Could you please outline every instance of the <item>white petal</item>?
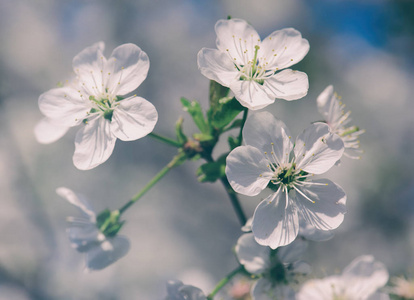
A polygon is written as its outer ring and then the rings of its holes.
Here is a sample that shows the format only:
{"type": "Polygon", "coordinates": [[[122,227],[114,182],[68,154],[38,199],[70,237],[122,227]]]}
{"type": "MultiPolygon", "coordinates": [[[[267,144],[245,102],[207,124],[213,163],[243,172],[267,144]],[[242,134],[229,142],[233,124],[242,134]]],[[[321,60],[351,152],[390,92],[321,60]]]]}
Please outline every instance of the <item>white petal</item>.
{"type": "Polygon", "coordinates": [[[332,238],[333,238],[334,235],[333,231],[325,230],[320,230],[316,228],[302,218],[300,218],[300,226],[299,235],[303,237],[308,240],[317,241],[326,241],[332,238]]]}
{"type": "Polygon", "coordinates": [[[273,151],[280,163],[286,163],[289,159],[289,154],[293,148],[293,144],[290,139],[290,132],[284,123],[276,118],[268,112],[258,112],[249,115],[246,121],[246,123],[243,129],[243,138],[246,144],[268,153],[270,158],[273,151]]]}
{"type": "Polygon", "coordinates": [[[273,98],[277,98],[287,100],[296,100],[306,96],[309,88],[309,83],[307,74],[302,72],[289,69],[277,73],[265,79],[264,82],[263,87],[266,93],[273,98]]]}
{"type": "Polygon", "coordinates": [[[229,87],[234,94],[236,99],[240,102],[240,104],[252,110],[256,110],[264,108],[270,104],[274,103],[274,97],[266,93],[263,86],[256,82],[251,80],[236,80],[231,83],[229,87]]]}
{"type": "Polygon", "coordinates": [[[70,222],[69,221],[70,225],[66,231],[69,239],[73,248],[80,252],[86,252],[99,245],[104,238],[102,233],[98,229],[95,223],[89,222],[91,223],[83,222],[85,223],[75,222],[70,222]]]}
{"type": "Polygon", "coordinates": [[[261,278],[253,285],[251,293],[253,300],[295,300],[295,293],[293,289],[289,286],[285,285],[282,283],[278,283],[274,285],[268,280],[265,278],[261,278]]]}
{"type": "Polygon", "coordinates": [[[205,300],[207,299],[199,288],[189,285],[184,285],[181,281],[177,280],[171,280],[167,282],[167,292],[168,294],[166,300],[205,300]]]}
{"type": "Polygon", "coordinates": [[[142,83],[147,76],[150,64],[149,59],[147,54],[134,44],[128,43],[130,44],[124,44],[114,49],[109,59],[104,73],[106,86],[111,93],[117,95],[124,95],[133,91],[142,83]]]}
{"type": "Polygon", "coordinates": [[[40,143],[47,144],[52,143],[64,136],[69,129],[71,127],[56,125],[48,118],[43,118],[43,119],[39,121],[36,125],[34,129],[34,133],[37,141],[40,143]]]}
{"type": "Polygon", "coordinates": [[[90,110],[91,107],[88,99],[86,100],[88,96],[81,93],[70,87],[64,87],[62,88],[58,88],[52,89],[40,95],[38,101],[40,111],[47,117],[53,120],[54,123],[61,126],[71,127],[80,124],[90,110]]]}
{"type": "Polygon", "coordinates": [[[309,173],[321,174],[329,170],[341,157],[344,151],[344,144],[341,138],[338,135],[330,133],[329,126],[323,123],[314,123],[306,129],[297,137],[294,150],[296,159],[297,168],[305,171],[309,173]]]}
{"type": "Polygon", "coordinates": [[[305,198],[304,196],[297,192],[296,195],[296,203],[302,216],[305,220],[307,222],[318,229],[323,230],[331,230],[337,228],[342,223],[346,210],[345,206],[346,202],[346,194],[340,186],[329,180],[325,179],[320,179],[311,182],[317,185],[308,185],[304,182],[305,186],[299,188],[309,199],[305,198]],[[316,203],[313,203],[308,200],[310,199],[316,203]]]}
{"type": "Polygon", "coordinates": [[[93,168],[106,161],[112,153],[116,142],[116,137],[110,132],[110,123],[102,117],[96,119],[83,126],[77,133],[75,139],[75,152],[73,158],[74,165],[81,170],[88,170],[93,168]]]}
{"type": "Polygon", "coordinates": [[[369,298],[368,296],[367,300],[390,300],[390,296],[388,294],[382,293],[376,293],[372,294],[369,298]]]}
{"type": "Polygon", "coordinates": [[[108,266],[116,261],[126,255],[129,250],[130,246],[129,240],[122,236],[118,236],[106,240],[99,245],[89,250],[86,255],[86,270],[100,270],[108,266]]]}
{"type": "Polygon", "coordinates": [[[308,242],[303,239],[298,237],[293,242],[288,245],[279,248],[277,254],[277,255],[282,263],[292,263],[298,261],[302,256],[305,252],[307,248],[308,242]]]}
{"type": "Polygon", "coordinates": [[[252,230],[256,240],[259,244],[271,247],[272,249],[289,244],[295,239],[298,233],[299,227],[298,213],[294,206],[290,202],[286,209],[286,203],[285,194],[279,188],[279,190],[262,201],[256,208],[253,217],[252,230]]]}
{"type": "MultiPolygon", "coordinates": [[[[298,300],[330,300],[334,299],[335,293],[338,295],[342,295],[341,293],[347,288],[338,276],[333,276],[323,279],[309,280],[304,284],[299,292],[296,296],[298,300]]],[[[357,300],[356,298],[352,300],[357,300]]]]}
{"type": "Polygon", "coordinates": [[[83,195],[77,194],[71,190],[65,187],[61,187],[56,189],[56,193],[63,198],[65,198],[67,201],[76,206],[84,213],[88,216],[91,222],[95,222],[95,213],[91,207],[87,200],[83,195]]]}
{"type": "Polygon", "coordinates": [[[388,272],[384,264],[375,260],[371,255],[364,255],[366,256],[361,256],[352,261],[350,265],[345,268],[342,276],[348,287],[347,292],[348,295],[356,299],[367,299],[372,294],[387,283],[389,276],[388,272]]]}
{"type": "Polygon", "coordinates": [[[231,59],[233,59],[235,63],[244,65],[249,61],[253,60],[254,57],[255,45],[260,45],[260,37],[251,25],[248,24],[245,20],[239,19],[231,19],[229,20],[220,20],[215,24],[215,29],[217,36],[216,45],[219,50],[225,53],[227,52],[231,59]]]}
{"type": "Polygon", "coordinates": [[[105,46],[103,42],[99,42],[82,50],[79,54],[74,57],[72,64],[74,70],[78,77],[80,84],[86,88],[89,94],[96,94],[96,90],[103,91],[103,85],[103,72],[105,69],[106,63],[106,59],[103,55],[104,48],[105,46]]]}
{"type": "Polygon", "coordinates": [[[272,174],[267,167],[268,163],[263,154],[256,148],[249,146],[240,146],[231,151],[226,160],[226,167],[225,171],[229,182],[234,190],[239,193],[250,196],[254,196],[260,193],[269,183],[269,178],[272,174]]]}
{"type": "Polygon", "coordinates": [[[224,52],[214,49],[202,48],[197,55],[197,59],[198,67],[203,75],[209,79],[217,82],[224,86],[229,87],[232,82],[239,79],[239,73],[237,69],[234,64],[229,57],[228,53],[224,52]]]}
{"type": "Polygon", "coordinates": [[[305,39],[303,39],[300,32],[292,28],[286,28],[274,32],[263,40],[260,46],[260,55],[266,58],[266,62],[268,63],[268,67],[274,69],[276,68],[283,69],[295,64],[302,60],[309,50],[309,42],[305,39]]]}
{"type": "Polygon", "coordinates": [[[339,101],[335,95],[333,86],[330,85],[318,96],[317,101],[318,110],[323,116],[328,125],[337,127],[335,126],[340,125],[336,123],[342,116],[342,111],[340,106],[339,101]]]}
{"type": "Polygon", "coordinates": [[[118,138],[124,141],[132,141],[144,137],[153,130],[158,118],[157,112],[154,106],[148,101],[140,97],[133,97],[127,99],[121,100],[118,107],[113,112],[112,121],[110,127],[113,134],[118,138]]]}
{"type": "Polygon", "coordinates": [[[248,233],[241,236],[238,240],[235,250],[237,258],[249,273],[258,275],[264,273],[266,269],[270,268],[270,248],[266,247],[260,245],[256,242],[252,233],[248,233]]]}

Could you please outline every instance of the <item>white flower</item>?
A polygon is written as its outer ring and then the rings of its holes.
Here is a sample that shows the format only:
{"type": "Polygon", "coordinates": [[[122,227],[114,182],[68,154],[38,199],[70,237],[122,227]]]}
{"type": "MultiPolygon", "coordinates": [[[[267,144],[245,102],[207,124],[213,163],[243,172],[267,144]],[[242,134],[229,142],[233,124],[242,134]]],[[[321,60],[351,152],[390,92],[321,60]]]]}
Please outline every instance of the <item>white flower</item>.
{"type": "Polygon", "coordinates": [[[253,110],[260,109],[274,102],[275,98],[290,100],[300,99],[307,94],[309,83],[306,73],[286,69],[302,60],[309,50],[309,44],[307,40],[302,38],[301,33],[292,28],[288,28],[276,31],[271,34],[262,41],[256,31],[246,21],[239,19],[231,19],[229,20],[219,20],[215,26],[217,37],[216,44],[218,49],[212,49],[202,48],[198,54],[198,65],[202,74],[211,80],[216,81],[222,85],[230,88],[239,102],[244,106],[253,110]]]}
{"type": "Polygon", "coordinates": [[[329,126],[332,132],[335,133],[341,137],[344,143],[345,150],[344,155],[350,158],[356,159],[360,158],[359,154],[363,152],[359,148],[359,142],[358,137],[365,132],[365,130],[361,130],[356,126],[349,126],[351,111],[346,112],[344,111],[345,105],[340,101],[340,97],[335,93],[332,85],[330,85],[318,96],[317,101],[318,110],[323,116],[325,121],[329,126]]]}
{"type": "Polygon", "coordinates": [[[76,80],[68,86],[52,89],[39,96],[39,108],[46,117],[35,127],[35,134],[39,142],[44,143],[54,142],[64,135],[70,127],[81,126],[75,137],[75,152],[73,158],[74,165],[79,169],[84,170],[91,169],[106,161],[112,153],[117,138],[127,142],[143,137],[152,131],[157,121],[158,116],[155,108],[149,101],[135,95],[128,97],[124,96],[136,89],[146,77],[149,69],[149,60],[147,54],[134,44],[125,44],[116,48],[108,60],[103,56],[104,43],[100,42],[89,47],[80,52],[73,60],[73,68],[76,74],[76,80]]]}
{"type": "Polygon", "coordinates": [[[373,256],[365,255],[357,258],[348,266],[344,270],[341,275],[332,276],[321,279],[311,280],[304,284],[297,296],[297,300],[383,300],[389,299],[388,295],[380,293],[376,293],[377,290],[385,285],[389,276],[385,266],[380,262],[376,261],[373,256]]]}
{"type": "Polygon", "coordinates": [[[167,294],[166,300],[207,300],[206,295],[205,297],[203,293],[199,288],[189,285],[184,285],[181,281],[175,280],[171,280],[167,282],[167,294]]]}
{"type": "Polygon", "coordinates": [[[83,212],[84,217],[80,218],[74,217],[68,217],[67,220],[69,225],[67,232],[72,247],[86,255],[86,270],[99,270],[108,266],[124,256],[129,251],[130,243],[126,237],[117,235],[113,237],[107,237],[101,232],[97,226],[96,214],[90,207],[84,196],[75,193],[69,189],[64,187],[60,187],[56,191],[58,195],[66,199],[67,201],[76,206],[83,212]]]}
{"type": "Polygon", "coordinates": [[[292,288],[285,283],[295,281],[297,275],[303,275],[310,272],[310,266],[303,262],[298,261],[306,249],[308,243],[302,239],[298,239],[294,242],[287,246],[279,248],[276,253],[268,247],[259,245],[255,240],[253,234],[249,233],[241,236],[238,241],[235,249],[238,260],[250,274],[259,275],[262,277],[254,284],[251,293],[254,300],[271,300],[276,299],[280,300],[295,299],[295,294],[292,288]]]}
{"type": "Polygon", "coordinates": [[[314,123],[298,136],[294,146],[287,128],[283,122],[276,119],[268,112],[261,112],[249,116],[243,130],[243,138],[246,145],[235,148],[227,157],[226,166],[226,175],[231,185],[236,192],[250,196],[258,195],[262,190],[269,186],[274,192],[258,205],[253,215],[252,230],[257,242],[262,245],[267,245],[274,249],[291,243],[298,236],[299,226],[299,216],[319,230],[330,230],[338,227],[343,221],[345,210],[346,195],[341,187],[327,179],[309,180],[314,174],[321,174],[329,170],[341,156],[344,150],[343,143],[340,137],[330,132],[328,125],[321,123],[314,123]]]}

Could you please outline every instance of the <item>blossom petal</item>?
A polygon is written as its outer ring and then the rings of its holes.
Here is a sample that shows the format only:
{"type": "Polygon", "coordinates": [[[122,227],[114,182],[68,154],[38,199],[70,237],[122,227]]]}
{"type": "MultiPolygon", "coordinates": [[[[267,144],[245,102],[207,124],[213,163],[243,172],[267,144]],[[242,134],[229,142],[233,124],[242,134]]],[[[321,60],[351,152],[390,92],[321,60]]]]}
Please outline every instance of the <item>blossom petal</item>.
{"type": "Polygon", "coordinates": [[[70,127],[75,126],[80,124],[84,118],[86,118],[91,107],[89,101],[85,99],[86,95],[83,95],[74,89],[69,87],[64,87],[62,88],[58,88],[52,89],[40,95],[38,100],[39,108],[42,113],[56,124],[61,126],[70,127]]]}
{"type": "Polygon", "coordinates": [[[56,193],[63,198],[64,198],[73,205],[79,208],[85,215],[89,217],[90,222],[95,222],[95,217],[96,217],[95,213],[91,207],[87,200],[83,195],[77,194],[71,190],[65,187],[61,187],[56,189],[56,193]]]}
{"type": "Polygon", "coordinates": [[[278,257],[282,263],[292,263],[298,261],[305,252],[307,248],[308,244],[308,242],[301,238],[296,238],[293,242],[288,245],[279,248],[277,254],[278,257]]]}
{"type": "Polygon", "coordinates": [[[103,92],[103,72],[105,69],[106,63],[106,59],[103,55],[103,53],[105,46],[103,42],[98,42],[86,48],[74,57],[72,64],[73,68],[82,87],[87,89],[88,94],[95,94],[99,91],[103,92]]]}
{"type": "Polygon", "coordinates": [[[342,275],[347,287],[347,294],[355,299],[367,299],[372,294],[387,283],[389,276],[388,272],[384,264],[375,260],[373,256],[365,255],[357,258],[353,261],[344,270],[342,275]]]}
{"type": "Polygon", "coordinates": [[[301,169],[309,173],[321,174],[329,170],[341,157],[344,151],[344,144],[341,138],[337,135],[330,132],[329,126],[323,123],[314,123],[306,129],[297,137],[294,151],[296,159],[297,169],[301,169]]]}
{"type": "Polygon", "coordinates": [[[286,28],[281,30],[275,31],[263,40],[260,46],[260,56],[263,56],[268,64],[268,68],[274,69],[276,68],[283,69],[295,64],[302,60],[309,50],[309,42],[303,38],[300,32],[292,28],[286,28]]]}
{"type": "Polygon", "coordinates": [[[274,103],[274,98],[266,93],[262,85],[252,80],[236,80],[231,83],[229,87],[234,94],[236,99],[240,102],[240,104],[252,110],[256,110],[264,108],[270,104],[274,103]]]}
{"type": "Polygon", "coordinates": [[[331,230],[337,228],[342,223],[346,210],[345,206],[346,202],[346,194],[340,186],[329,180],[325,179],[319,179],[308,183],[305,181],[303,182],[304,186],[298,188],[302,193],[296,192],[296,203],[302,216],[305,220],[307,222],[318,229],[323,230],[331,230]],[[301,193],[306,194],[305,198],[301,193]]]}
{"type": "Polygon", "coordinates": [[[260,193],[269,183],[269,178],[272,174],[267,167],[268,163],[263,154],[256,148],[249,146],[240,146],[231,151],[226,160],[226,167],[225,172],[229,182],[234,190],[239,193],[250,196],[254,196],[260,193]]]}
{"type": "Polygon", "coordinates": [[[71,243],[71,247],[75,248],[78,252],[86,252],[99,245],[105,238],[103,234],[99,231],[95,223],[89,222],[81,222],[76,220],[69,219],[69,226],[66,231],[69,239],[71,243]]]}
{"type": "Polygon", "coordinates": [[[309,83],[307,74],[303,72],[288,69],[277,73],[269,77],[264,80],[263,87],[266,93],[273,98],[277,98],[287,100],[296,100],[306,96],[309,88],[309,83]]]}
{"type": "Polygon", "coordinates": [[[197,55],[197,59],[198,67],[203,75],[209,79],[217,82],[224,86],[229,87],[232,82],[239,79],[238,71],[234,64],[229,57],[228,53],[222,52],[218,50],[214,49],[202,48],[197,55]]]}
{"type": "Polygon", "coordinates": [[[142,83],[147,76],[150,64],[149,59],[147,54],[134,44],[128,43],[129,44],[124,44],[114,49],[108,61],[104,74],[104,82],[111,93],[115,95],[124,95],[133,91],[142,83]]]}
{"type": "Polygon", "coordinates": [[[346,288],[341,280],[339,276],[333,276],[323,279],[317,279],[308,281],[304,284],[299,292],[296,296],[298,300],[330,300],[334,299],[335,293],[340,293],[346,288]]]}
{"type": "Polygon", "coordinates": [[[329,126],[337,127],[339,125],[338,122],[343,115],[340,103],[334,92],[334,88],[331,84],[330,86],[326,87],[324,91],[318,96],[317,101],[318,110],[323,116],[325,120],[329,126]]]}
{"type": "Polygon", "coordinates": [[[168,294],[166,300],[205,300],[207,299],[203,293],[199,288],[189,285],[184,285],[181,281],[177,280],[171,280],[167,282],[167,292],[168,294]]]}
{"type": "Polygon", "coordinates": [[[290,286],[282,284],[277,284],[275,285],[266,278],[261,278],[255,282],[252,288],[251,295],[254,300],[271,300],[275,299],[286,300],[295,300],[295,292],[290,286]]]}
{"type": "Polygon", "coordinates": [[[86,270],[100,270],[108,266],[116,261],[126,255],[129,250],[130,246],[129,240],[122,236],[115,236],[114,238],[108,239],[103,242],[97,246],[89,250],[86,254],[86,270]]]}
{"type": "Polygon", "coordinates": [[[36,125],[34,129],[34,133],[36,138],[39,143],[46,144],[52,143],[64,136],[69,129],[71,127],[56,125],[54,124],[51,119],[47,118],[43,118],[43,119],[39,121],[36,125]]]}
{"type": "Polygon", "coordinates": [[[249,115],[246,121],[246,123],[243,129],[243,138],[246,144],[254,147],[263,152],[267,152],[269,156],[273,152],[279,162],[284,163],[288,162],[289,158],[289,154],[292,150],[293,144],[290,139],[290,132],[284,123],[280,120],[276,119],[273,115],[268,112],[258,112],[249,115]]]}
{"type": "Polygon", "coordinates": [[[93,168],[106,161],[112,153],[116,142],[116,137],[110,132],[110,122],[101,117],[95,120],[94,120],[83,126],[77,133],[75,139],[75,152],[73,158],[74,165],[81,170],[88,170],[93,168]]]}
{"type": "Polygon", "coordinates": [[[316,228],[302,218],[300,218],[300,226],[299,235],[303,237],[308,240],[317,241],[326,241],[332,238],[333,238],[334,234],[332,231],[326,230],[320,230],[316,228]]]}
{"type": "Polygon", "coordinates": [[[256,242],[252,233],[243,234],[238,240],[235,250],[237,258],[249,273],[258,275],[264,273],[266,269],[270,268],[270,248],[260,245],[256,242]]]}
{"type": "Polygon", "coordinates": [[[215,31],[217,35],[216,45],[219,50],[225,53],[227,52],[231,59],[233,59],[235,63],[243,65],[249,61],[253,60],[254,56],[255,46],[260,44],[260,38],[255,29],[244,20],[240,19],[232,19],[228,20],[219,20],[215,25],[215,31]]]}
{"type": "Polygon", "coordinates": [[[253,217],[252,230],[256,240],[259,244],[271,247],[272,249],[289,244],[296,238],[299,230],[299,226],[298,213],[295,207],[290,203],[286,206],[285,194],[279,189],[277,192],[269,196],[260,203],[256,208],[253,217]]]}
{"type": "Polygon", "coordinates": [[[119,106],[113,111],[112,121],[110,127],[113,134],[118,138],[124,141],[132,141],[144,137],[153,130],[158,118],[158,114],[153,104],[141,97],[130,97],[119,102],[119,106]]]}

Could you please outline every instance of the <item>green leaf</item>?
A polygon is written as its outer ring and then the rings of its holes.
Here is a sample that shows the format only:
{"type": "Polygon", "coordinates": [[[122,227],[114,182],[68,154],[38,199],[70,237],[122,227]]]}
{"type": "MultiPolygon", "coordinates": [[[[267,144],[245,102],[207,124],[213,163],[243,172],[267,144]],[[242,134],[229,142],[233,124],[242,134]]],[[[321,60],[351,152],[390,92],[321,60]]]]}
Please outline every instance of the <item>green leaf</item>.
{"type": "Polygon", "coordinates": [[[215,107],[219,104],[219,100],[223,98],[228,96],[229,90],[229,88],[225,87],[214,81],[210,81],[210,90],[209,94],[210,104],[211,109],[215,110],[215,107]]]}
{"type": "Polygon", "coordinates": [[[209,133],[209,127],[204,117],[201,106],[200,105],[197,101],[193,101],[191,102],[185,98],[181,98],[181,102],[183,106],[183,109],[189,113],[192,117],[195,123],[199,129],[202,133],[209,133]]]}
{"type": "Polygon", "coordinates": [[[214,137],[213,136],[209,134],[200,133],[197,133],[193,134],[194,139],[198,140],[196,141],[205,142],[210,141],[214,139],[214,137]]]}
{"type": "Polygon", "coordinates": [[[232,150],[240,145],[239,144],[238,138],[232,137],[234,136],[229,136],[228,138],[228,142],[231,150],[232,150]]]}
{"type": "Polygon", "coordinates": [[[181,116],[177,121],[175,127],[175,128],[177,139],[179,142],[179,143],[183,144],[187,142],[188,138],[187,137],[183,132],[183,130],[182,125],[184,120],[181,116]]]}
{"type": "Polygon", "coordinates": [[[243,111],[244,107],[234,98],[227,97],[223,97],[225,98],[220,99],[218,105],[214,111],[210,110],[208,115],[210,123],[213,127],[218,129],[222,129],[233,121],[239,113],[243,111]]]}
{"type": "Polygon", "coordinates": [[[225,169],[226,165],[225,162],[227,154],[222,156],[217,160],[218,161],[206,163],[200,166],[197,170],[196,175],[198,176],[198,180],[201,182],[215,182],[216,180],[221,178],[225,176],[225,169]]]}

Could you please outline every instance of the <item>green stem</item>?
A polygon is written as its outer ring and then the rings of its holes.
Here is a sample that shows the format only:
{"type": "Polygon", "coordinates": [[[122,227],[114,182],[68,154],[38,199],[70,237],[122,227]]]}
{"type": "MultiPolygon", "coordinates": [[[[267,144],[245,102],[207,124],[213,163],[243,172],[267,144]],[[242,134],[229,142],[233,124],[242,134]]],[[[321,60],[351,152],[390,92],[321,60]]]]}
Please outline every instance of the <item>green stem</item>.
{"type": "Polygon", "coordinates": [[[230,185],[227,179],[227,178],[224,177],[220,179],[222,183],[223,184],[232,204],[233,208],[235,211],[241,226],[243,226],[246,224],[247,220],[246,216],[242,208],[236,193],[234,191],[230,185]]]}
{"type": "Polygon", "coordinates": [[[239,266],[239,267],[231,272],[219,282],[211,293],[207,296],[207,300],[213,300],[215,296],[231,279],[236,275],[244,270],[243,267],[244,266],[239,266]]]}
{"type": "Polygon", "coordinates": [[[149,136],[160,141],[170,145],[178,148],[182,146],[178,141],[172,139],[156,134],[152,132],[147,136],[149,136]]]}
{"type": "Polygon", "coordinates": [[[243,130],[247,117],[248,113],[248,109],[246,107],[244,110],[242,121],[240,128],[240,130],[238,138],[238,145],[240,146],[242,143],[242,138],[243,138],[242,134],[243,130]]]}
{"type": "Polygon", "coordinates": [[[184,152],[182,152],[174,156],[174,157],[163,169],[150,180],[146,186],[129,201],[123,206],[119,209],[119,213],[121,214],[125,212],[130,206],[136,202],[149,190],[161,179],[174,167],[180,165],[185,157],[186,156],[184,152]]]}

